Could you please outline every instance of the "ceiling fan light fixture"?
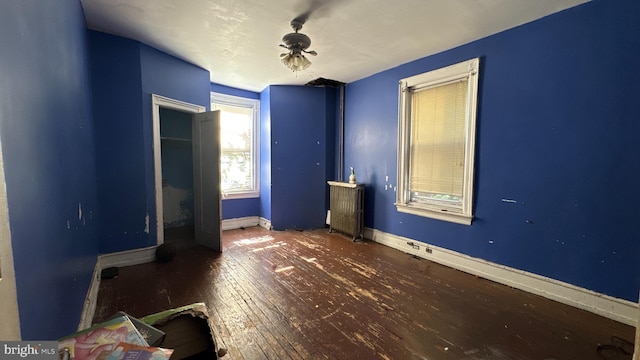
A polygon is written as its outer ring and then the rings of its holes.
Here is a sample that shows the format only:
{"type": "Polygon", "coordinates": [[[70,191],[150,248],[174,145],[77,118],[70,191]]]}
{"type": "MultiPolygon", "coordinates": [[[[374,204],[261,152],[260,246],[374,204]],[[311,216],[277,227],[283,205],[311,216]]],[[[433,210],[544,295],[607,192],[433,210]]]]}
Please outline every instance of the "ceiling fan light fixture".
{"type": "Polygon", "coordinates": [[[290,69],[295,72],[304,70],[308,68],[311,64],[311,63],[300,51],[292,50],[292,52],[284,56],[281,61],[286,66],[290,69]]]}
{"type": "Polygon", "coordinates": [[[290,33],[285,35],[282,39],[283,43],[290,47],[297,47],[301,49],[306,49],[310,46],[311,42],[310,38],[306,35],[298,32],[293,32],[295,33],[290,33]]]}
{"type": "Polygon", "coordinates": [[[281,58],[282,63],[294,72],[305,70],[311,65],[311,61],[309,61],[304,53],[315,56],[318,53],[314,51],[307,51],[307,50],[311,44],[310,38],[306,35],[298,32],[302,27],[303,21],[299,19],[294,19],[290,24],[295,32],[287,34],[282,38],[283,44],[279,45],[289,50],[289,53],[281,54],[282,60],[281,58]]]}

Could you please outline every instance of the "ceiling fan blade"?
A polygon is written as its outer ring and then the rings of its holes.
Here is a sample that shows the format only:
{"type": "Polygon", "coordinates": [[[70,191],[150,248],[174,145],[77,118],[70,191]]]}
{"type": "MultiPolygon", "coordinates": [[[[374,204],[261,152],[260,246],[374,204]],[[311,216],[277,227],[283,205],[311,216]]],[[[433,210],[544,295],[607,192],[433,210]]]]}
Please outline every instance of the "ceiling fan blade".
{"type": "Polygon", "coordinates": [[[294,18],[294,21],[299,21],[302,25],[310,18],[312,14],[318,12],[320,13],[315,15],[325,16],[327,13],[328,8],[332,7],[334,3],[340,3],[346,0],[309,0],[308,5],[304,11],[294,18]]]}

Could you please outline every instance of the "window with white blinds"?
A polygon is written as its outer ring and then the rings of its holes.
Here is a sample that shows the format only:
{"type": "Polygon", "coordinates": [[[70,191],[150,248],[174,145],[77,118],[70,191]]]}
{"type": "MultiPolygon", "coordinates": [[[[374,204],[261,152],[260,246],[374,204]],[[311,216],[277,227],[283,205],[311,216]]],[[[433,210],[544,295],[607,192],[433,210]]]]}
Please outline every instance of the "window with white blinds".
{"type": "Polygon", "coordinates": [[[401,80],[400,89],[399,143],[397,207],[399,211],[470,225],[471,219],[474,141],[475,137],[475,112],[477,93],[478,59],[472,60],[401,80]]]}

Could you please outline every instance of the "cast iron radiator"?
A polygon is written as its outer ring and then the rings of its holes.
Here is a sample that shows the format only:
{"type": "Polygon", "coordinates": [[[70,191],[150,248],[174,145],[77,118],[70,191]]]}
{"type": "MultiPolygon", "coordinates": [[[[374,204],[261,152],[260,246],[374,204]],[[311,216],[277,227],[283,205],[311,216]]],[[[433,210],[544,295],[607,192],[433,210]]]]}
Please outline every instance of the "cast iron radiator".
{"type": "Polygon", "coordinates": [[[359,238],[363,238],[363,216],[364,194],[364,185],[360,184],[352,184],[343,182],[329,181],[330,189],[330,232],[337,231],[352,236],[354,241],[359,238]]]}

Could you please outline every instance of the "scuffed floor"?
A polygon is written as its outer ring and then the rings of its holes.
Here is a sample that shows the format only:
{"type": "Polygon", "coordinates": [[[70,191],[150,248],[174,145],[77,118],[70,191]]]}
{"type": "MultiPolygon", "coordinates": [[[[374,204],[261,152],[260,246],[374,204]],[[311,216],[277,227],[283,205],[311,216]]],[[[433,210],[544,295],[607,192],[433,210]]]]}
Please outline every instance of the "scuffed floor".
{"type": "Polygon", "coordinates": [[[224,231],[222,255],[195,245],[191,239],[183,238],[178,245],[178,253],[172,262],[161,264],[154,263],[121,268],[119,278],[102,281],[94,321],[101,321],[120,309],[137,317],[195,302],[206,302],[221,347],[229,350],[224,359],[470,359],[601,359],[596,352],[597,345],[609,342],[611,335],[633,340],[634,328],[602,317],[420,259],[372,242],[354,242],[338,234],[328,234],[326,230],[278,232],[255,228],[224,231]]]}

